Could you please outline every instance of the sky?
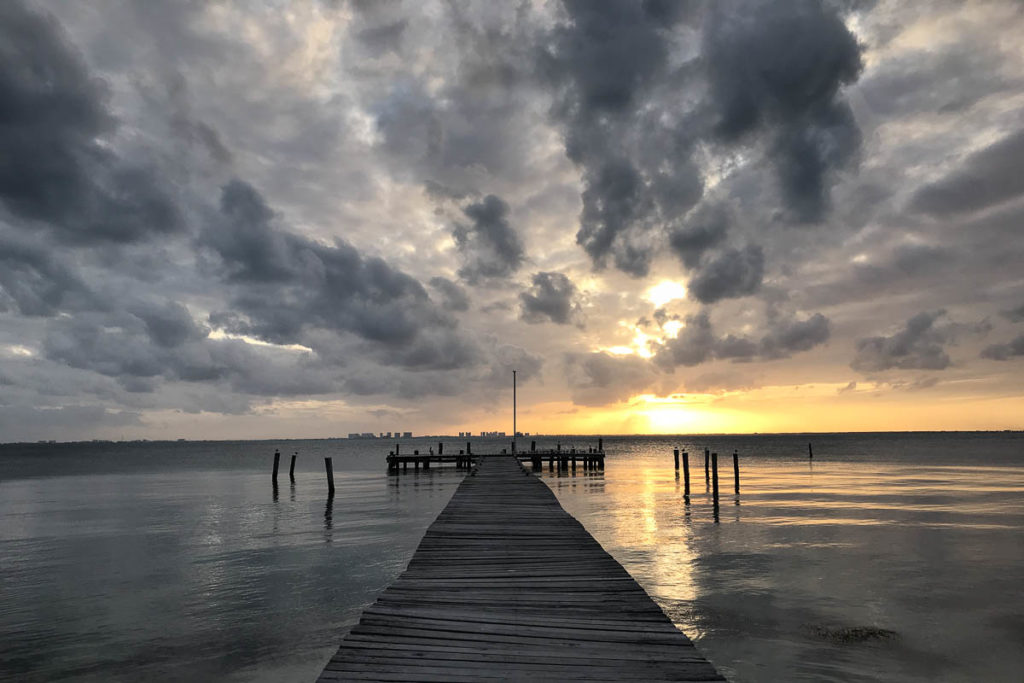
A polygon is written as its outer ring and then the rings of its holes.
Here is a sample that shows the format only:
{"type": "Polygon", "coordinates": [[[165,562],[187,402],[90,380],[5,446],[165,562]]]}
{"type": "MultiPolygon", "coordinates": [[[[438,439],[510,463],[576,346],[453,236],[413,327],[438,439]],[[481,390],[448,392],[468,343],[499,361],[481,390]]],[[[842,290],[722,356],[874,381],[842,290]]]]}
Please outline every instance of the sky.
{"type": "Polygon", "coordinates": [[[0,440],[331,437],[366,431],[429,434],[511,429],[512,369],[518,370],[518,429],[534,433],[709,433],[1024,428],[1024,41],[1024,6],[1017,2],[748,0],[603,2],[256,1],[6,0],[0,4],[0,440]]]}

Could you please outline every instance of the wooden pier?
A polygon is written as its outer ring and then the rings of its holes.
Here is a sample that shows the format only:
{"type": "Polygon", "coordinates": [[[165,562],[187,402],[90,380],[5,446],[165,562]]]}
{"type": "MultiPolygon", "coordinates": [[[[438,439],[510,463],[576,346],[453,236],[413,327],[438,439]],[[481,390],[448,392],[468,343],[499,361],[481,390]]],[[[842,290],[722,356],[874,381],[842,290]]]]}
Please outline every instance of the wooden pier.
{"type": "Polygon", "coordinates": [[[406,570],[365,612],[323,670],[319,681],[550,681],[720,681],[724,679],[623,568],[560,505],[549,488],[522,467],[515,456],[480,458],[479,470],[465,478],[442,513],[429,528],[406,570]]]}
{"type": "MultiPolygon", "coordinates": [[[[605,455],[603,449],[596,448],[580,449],[572,448],[564,450],[560,448],[540,450],[534,448],[528,451],[511,454],[520,462],[529,463],[534,471],[542,470],[546,461],[549,471],[560,470],[577,470],[577,465],[584,470],[603,470],[605,455]]],[[[467,449],[454,454],[434,453],[422,454],[417,450],[412,454],[401,455],[392,450],[386,458],[388,474],[397,474],[408,471],[411,465],[413,470],[428,469],[433,465],[453,464],[460,469],[468,469],[478,464],[482,459],[510,457],[504,450],[500,453],[475,453],[467,449]]]]}

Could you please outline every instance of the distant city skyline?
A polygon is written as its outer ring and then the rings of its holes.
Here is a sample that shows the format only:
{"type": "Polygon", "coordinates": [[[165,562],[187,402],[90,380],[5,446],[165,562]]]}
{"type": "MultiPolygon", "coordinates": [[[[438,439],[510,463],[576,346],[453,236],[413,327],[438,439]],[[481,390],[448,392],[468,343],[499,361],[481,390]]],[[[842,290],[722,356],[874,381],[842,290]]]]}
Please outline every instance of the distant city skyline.
{"type": "Polygon", "coordinates": [[[930,3],[733,0],[718,2],[199,2],[9,0],[0,8],[0,409],[0,440],[317,438],[367,432],[449,433],[512,430],[512,369],[517,370],[519,431],[592,434],[1024,429],[1024,56],[1024,13],[1015,2],[930,3]]]}

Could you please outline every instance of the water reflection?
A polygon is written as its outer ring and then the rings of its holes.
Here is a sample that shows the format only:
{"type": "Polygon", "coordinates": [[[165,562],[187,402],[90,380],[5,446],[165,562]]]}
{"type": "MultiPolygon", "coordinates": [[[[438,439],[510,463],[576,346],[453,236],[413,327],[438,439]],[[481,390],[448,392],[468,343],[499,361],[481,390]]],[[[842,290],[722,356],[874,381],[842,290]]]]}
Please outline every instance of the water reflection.
{"type": "Polygon", "coordinates": [[[333,527],[333,515],[334,495],[333,493],[327,496],[324,514],[324,521],[325,541],[329,543],[332,541],[333,535],[332,531],[333,527]]]}
{"type": "Polygon", "coordinates": [[[1011,681],[1024,656],[1016,644],[1019,631],[1000,620],[1009,595],[1018,605],[1024,598],[1024,468],[961,466],[893,458],[891,462],[808,462],[807,457],[785,461],[745,454],[740,465],[743,486],[726,516],[716,509],[712,493],[714,473],[709,466],[705,496],[687,500],[667,452],[637,450],[626,456],[609,455],[602,495],[589,494],[585,487],[566,485],[562,479],[545,478],[563,503],[627,569],[732,680],[964,680],[983,669],[994,679],[1011,681]],[[968,663],[947,657],[940,643],[966,640],[976,644],[978,654],[968,663]],[[897,631],[897,638],[855,640],[829,636],[836,633],[871,634],[881,628],[897,631]]]}

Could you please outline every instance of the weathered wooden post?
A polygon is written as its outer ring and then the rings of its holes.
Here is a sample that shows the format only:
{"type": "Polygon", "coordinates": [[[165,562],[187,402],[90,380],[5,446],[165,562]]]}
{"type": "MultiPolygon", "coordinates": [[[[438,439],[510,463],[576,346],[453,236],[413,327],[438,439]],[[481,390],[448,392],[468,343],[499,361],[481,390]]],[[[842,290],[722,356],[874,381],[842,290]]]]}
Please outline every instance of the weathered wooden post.
{"type": "Polygon", "coordinates": [[[278,475],[279,464],[280,458],[280,454],[279,450],[275,450],[274,456],[272,476],[272,481],[276,486],[278,475]]]}
{"type": "Polygon", "coordinates": [[[534,440],[535,441],[531,441],[531,452],[536,452],[536,441],[534,440]]]}
{"type": "Polygon", "coordinates": [[[396,456],[400,455],[400,444],[396,443],[395,450],[395,454],[396,456]]]}
{"type": "Polygon", "coordinates": [[[706,483],[708,482],[710,477],[709,470],[709,463],[710,453],[709,449],[705,448],[704,451],[704,459],[705,473],[706,483]]]}
{"type": "Polygon", "coordinates": [[[599,436],[598,450],[603,453],[603,438],[599,436]]]}
{"type": "Polygon", "coordinates": [[[472,454],[471,447],[471,443],[467,441],[466,448],[466,452],[467,456],[472,454]]]}
{"type": "Polygon", "coordinates": [[[686,503],[689,504],[690,490],[690,476],[688,462],[688,453],[683,451],[682,456],[684,479],[684,498],[686,503]]]}
{"type": "Polygon", "coordinates": [[[289,471],[290,481],[294,483],[295,479],[294,474],[295,467],[297,455],[297,450],[291,457],[290,469],[289,471]]]}
{"type": "Polygon", "coordinates": [[[711,453],[711,460],[712,483],[714,514],[717,522],[719,511],[719,492],[718,481],[717,458],[717,453],[711,453]]]}
{"type": "Polygon", "coordinates": [[[333,497],[335,490],[332,459],[331,457],[325,457],[325,467],[327,476],[329,496],[333,497]]]}
{"type": "Polygon", "coordinates": [[[677,473],[680,465],[680,458],[679,460],[680,451],[677,447],[673,452],[674,458],[674,468],[677,473]]]}
{"type": "Polygon", "coordinates": [[[735,449],[733,455],[734,474],[734,478],[735,494],[739,496],[740,490],[740,482],[738,460],[738,453],[735,449]]]}
{"type": "Polygon", "coordinates": [[[813,452],[812,445],[809,441],[808,445],[808,449],[809,459],[813,459],[813,452]]]}
{"type": "Polygon", "coordinates": [[[439,442],[438,447],[438,454],[439,456],[443,455],[443,442],[439,442]]]}

